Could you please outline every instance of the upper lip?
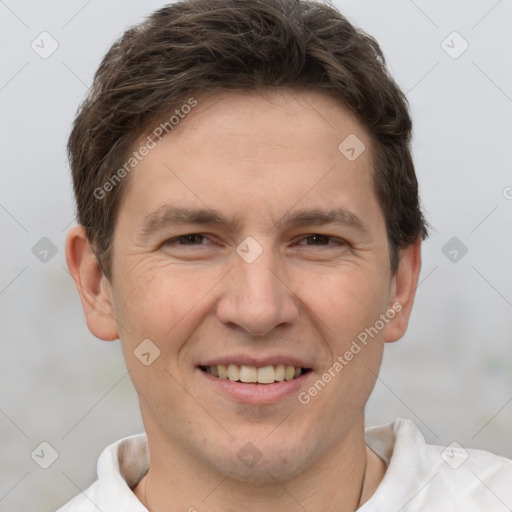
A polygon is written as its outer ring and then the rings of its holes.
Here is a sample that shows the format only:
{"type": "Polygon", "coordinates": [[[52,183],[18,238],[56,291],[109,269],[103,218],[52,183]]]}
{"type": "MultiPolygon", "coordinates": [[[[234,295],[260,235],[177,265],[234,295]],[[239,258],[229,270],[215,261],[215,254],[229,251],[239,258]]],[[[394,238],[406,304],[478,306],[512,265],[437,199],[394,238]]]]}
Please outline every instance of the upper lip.
{"type": "Polygon", "coordinates": [[[198,366],[212,366],[234,364],[241,366],[252,366],[256,367],[275,366],[280,364],[293,366],[303,368],[312,368],[311,364],[292,356],[286,355],[253,356],[248,354],[236,354],[231,356],[221,356],[201,362],[198,366]]]}

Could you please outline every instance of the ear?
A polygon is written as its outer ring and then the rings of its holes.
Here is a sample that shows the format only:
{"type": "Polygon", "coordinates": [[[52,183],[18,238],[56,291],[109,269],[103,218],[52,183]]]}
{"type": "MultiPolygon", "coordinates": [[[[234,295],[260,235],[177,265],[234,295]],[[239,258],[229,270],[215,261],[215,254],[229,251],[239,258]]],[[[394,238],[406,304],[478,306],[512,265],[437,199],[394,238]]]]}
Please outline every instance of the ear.
{"type": "Polygon", "coordinates": [[[83,226],[75,226],[68,234],[66,242],[66,259],[69,270],[77,288],[85,315],[88,327],[92,334],[105,341],[112,341],[119,337],[113,311],[112,298],[110,284],[100,269],[98,262],[85,233],[83,226]]]}
{"type": "Polygon", "coordinates": [[[394,318],[387,324],[384,339],[385,342],[393,342],[399,340],[406,332],[413,304],[421,266],[421,241],[419,238],[415,243],[404,249],[400,253],[400,259],[398,268],[392,282],[392,291],[388,305],[389,309],[397,312],[394,318]]]}

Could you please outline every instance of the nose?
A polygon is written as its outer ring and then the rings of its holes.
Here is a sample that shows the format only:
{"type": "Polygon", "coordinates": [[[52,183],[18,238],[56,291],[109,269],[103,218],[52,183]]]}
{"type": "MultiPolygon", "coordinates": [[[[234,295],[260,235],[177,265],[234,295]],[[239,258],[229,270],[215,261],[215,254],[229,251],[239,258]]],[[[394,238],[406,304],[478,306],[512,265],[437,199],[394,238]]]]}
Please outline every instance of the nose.
{"type": "Polygon", "coordinates": [[[218,302],[216,311],[218,320],[231,327],[235,326],[254,336],[264,336],[279,326],[291,325],[297,319],[299,314],[298,301],[289,278],[283,270],[283,266],[272,253],[271,249],[267,249],[253,262],[249,263],[236,255],[235,267],[226,277],[224,281],[224,290],[218,302]]]}

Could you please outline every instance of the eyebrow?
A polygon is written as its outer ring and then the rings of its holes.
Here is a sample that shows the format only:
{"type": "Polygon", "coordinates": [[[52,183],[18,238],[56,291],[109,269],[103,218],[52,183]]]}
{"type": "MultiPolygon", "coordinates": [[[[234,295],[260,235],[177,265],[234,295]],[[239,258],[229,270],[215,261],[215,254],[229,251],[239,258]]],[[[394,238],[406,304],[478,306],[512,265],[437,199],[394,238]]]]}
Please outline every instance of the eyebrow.
{"type": "Polygon", "coordinates": [[[197,225],[225,225],[231,230],[236,230],[240,228],[242,224],[241,219],[229,220],[219,212],[208,208],[192,208],[178,207],[169,205],[162,207],[147,215],[138,231],[142,236],[146,236],[169,226],[196,224],[197,225]]]}
{"type": "Polygon", "coordinates": [[[290,212],[281,218],[278,224],[284,223],[285,226],[319,225],[330,224],[336,224],[345,227],[356,229],[362,232],[367,232],[366,224],[355,213],[345,208],[339,207],[328,211],[317,208],[299,210],[290,212]]]}
{"type": "MultiPolygon", "coordinates": [[[[142,225],[137,231],[143,237],[147,236],[169,226],[192,225],[223,225],[232,231],[240,230],[243,224],[242,218],[229,219],[219,212],[208,208],[190,208],[168,205],[162,207],[147,215],[144,220],[142,225]]],[[[328,224],[334,224],[353,229],[366,233],[367,229],[366,225],[356,214],[345,208],[340,207],[329,210],[314,208],[291,211],[284,215],[276,224],[286,228],[300,226],[311,225],[316,226],[328,224]]]]}

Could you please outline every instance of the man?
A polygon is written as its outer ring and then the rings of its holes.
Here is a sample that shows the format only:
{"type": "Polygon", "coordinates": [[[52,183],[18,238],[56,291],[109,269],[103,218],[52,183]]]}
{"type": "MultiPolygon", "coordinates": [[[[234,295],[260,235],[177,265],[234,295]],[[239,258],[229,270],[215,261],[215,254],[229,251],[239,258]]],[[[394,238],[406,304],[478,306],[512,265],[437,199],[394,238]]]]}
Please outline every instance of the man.
{"type": "MultiPolygon", "coordinates": [[[[411,123],[404,96],[387,73],[378,44],[328,5],[302,0],[190,0],[169,5],[129,31],[109,50],[98,70],[91,93],[76,118],[69,144],[79,223],[67,236],[67,262],[78,289],[90,331],[102,340],[120,339],[131,379],[138,394],[146,434],[127,438],[107,448],[98,462],[98,481],[60,511],[311,511],[498,511],[511,504],[512,464],[505,459],[476,449],[459,465],[446,463],[442,447],[428,446],[412,422],[400,419],[390,425],[365,430],[363,410],[376,381],[385,343],[399,340],[406,330],[420,271],[420,244],[426,233],[410,151],[411,123]]],[[[449,456],[460,461],[468,455],[453,449],[449,456]]]]}

